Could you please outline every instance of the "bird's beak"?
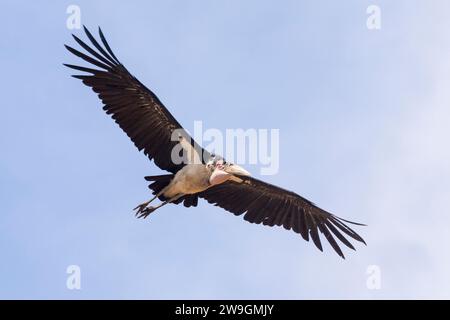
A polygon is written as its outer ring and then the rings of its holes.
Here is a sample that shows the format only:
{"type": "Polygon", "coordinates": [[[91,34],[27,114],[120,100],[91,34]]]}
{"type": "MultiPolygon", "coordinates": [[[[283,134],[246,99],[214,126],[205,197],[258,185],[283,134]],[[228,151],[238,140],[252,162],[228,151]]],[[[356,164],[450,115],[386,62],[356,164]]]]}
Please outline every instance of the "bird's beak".
{"type": "Polygon", "coordinates": [[[237,165],[233,164],[234,165],[226,166],[223,170],[226,172],[233,175],[240,176],[251,176],[251,174],[247,171],[241,167],[237,165]]]}

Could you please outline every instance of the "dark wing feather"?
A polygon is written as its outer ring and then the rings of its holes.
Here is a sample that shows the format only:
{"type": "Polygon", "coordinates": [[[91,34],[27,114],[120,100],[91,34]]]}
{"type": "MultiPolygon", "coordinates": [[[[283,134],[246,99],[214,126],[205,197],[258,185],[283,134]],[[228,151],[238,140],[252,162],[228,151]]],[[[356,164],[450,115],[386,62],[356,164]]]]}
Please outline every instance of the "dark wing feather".
{"type": "Polygon", "coordinates": [[[75,78],[81,79],[84,84],[92,88],[98,95],[104,104],[103,108],[115,121],[131,139],[137,148],[142,151],[162,169],[175,173],[185,165],[183,164],[174,164],[171,158],[171,153],[178,141],[171,141],[173,131],[178,130],[198,151],[202,152],[201,159],[209,159],[209,154],[196,143],[181,126],[156,96],[129,72],[119,61],[112,51],[100,29],[99,30],[100,38],[104,48],[97,41],[85,27],[86,35],[95,48],[91,47],[74,35],[75,40],[88,54],[83,53],[73,48],[65,46],[70,52],[99,69],[88,68],[69,64],[64,64],[69,68],[88,73],[84,75],[74,75],[75,78]]]}
{"type": "Polygon", "coordinates": [[[359,225],[360,224],[344,220],[318,207],[308,200],[295,193],[250,177],[239,176],[244,182],[228,181],[222,184],[214,186],[198,195],[210,203],[225,209],[237,215],[244,215],[244,219],[252,223],[262,224],[270,226],[282,226],[286,229],[290,229],[299,234],[308,242],[310,237],[318,249],[322,251],[322,244],[319,234],[322,234],[339,256],[345,257],[335,238],[348,247],[354,250],[353,246],[343,234],[358,241],[365,243],[361,237],[343,222],[359,225]]]}

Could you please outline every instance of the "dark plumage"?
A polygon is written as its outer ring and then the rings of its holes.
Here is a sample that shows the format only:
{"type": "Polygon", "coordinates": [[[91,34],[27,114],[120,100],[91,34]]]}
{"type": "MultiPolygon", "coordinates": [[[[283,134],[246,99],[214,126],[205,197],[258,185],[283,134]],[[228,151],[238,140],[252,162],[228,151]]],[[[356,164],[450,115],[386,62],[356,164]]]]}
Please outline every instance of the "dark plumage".
{"type": "Polygon", "coordinates": [[[88,54],[83,53],[71,47],[65,46],[69,51],[97,68],[93,69],[69,64],[64,66],[86,73],[73,76],[92,88],[103,102],[105,110],[130,138],[138,149],[143,151],[156,165],[171,174],[146,177],[151,183],[149,187],[153,192],[154,198],[136,207],[138,216],[146,217],[157,208],[168,203],[177,204],[183,202],[186,207],[197,206],[199,197],[236,215],[244,215],[244,220],[254,223],[270,226],[281,226],[300,234],[307,242],[311,238],[318,249],[322,251],[322,245],[319,234],[323,235],[338,254],[345,258],[336,240],[354,250],[353,246],[346,237],[365,243],[359,235],[345,224],[348,223],[360,225],[340,218],[321,209],[308,200],[295,193],[253,178],[242,168],[218,159],[203,149],[192,139],[151,90],[147,88],[122,65],[112,51],[100,29],[99,34],[103,48],[85,27],[84,30],[94,49],[74,35],[75,40],[88,54]],[[189,146],[183,145],[183,150],[190,149],[199,152],[200,163],[195,164],[188,161],[181,163],[173,163],[171,156],[172,150],[184,139],[189,142],[189,146]],[[156,207],[150,207],[149,203],[158,197],[163,203],[156,207]],[[222,175],[227,180],[218,182],[216,174],[222,175]],[[173,141],[173,134],[176,129],[180,139],[173,141]]]}
{"type": "MultiPolygon", "coordinates": [[[[174,129],[182,130],[187,138],[190,138],[179,123],[170,113],[153,92],[148,89],[125,68],[114,55],[104,37],[100,28],[99,31],[100,37],[107,51],[103,49],[88,30],[84,28],[85,32],[94,46],[98,49],[99,53],[94,50],[73,34],[73,36],[77,43],[96,58],[97,60],[69,46],[65,46],[71,53],[96,66],[101,69],[92,69],[69,64],[63,64],[73,69],[89,73],[91,75],[73,75],[74,78],[81,79],[84,84],[92,88],[103,102],[105,110],[131,139],[139,151],[143,150],[150,160],[154,160],[156,165],[162,169],[176,173],[184,164],[173,164],[170,157],[172,149],[179,141],[171,141],[171,135],[174,129]]],[[[195,144],[199,149],[205,151],[195,144]]]]}

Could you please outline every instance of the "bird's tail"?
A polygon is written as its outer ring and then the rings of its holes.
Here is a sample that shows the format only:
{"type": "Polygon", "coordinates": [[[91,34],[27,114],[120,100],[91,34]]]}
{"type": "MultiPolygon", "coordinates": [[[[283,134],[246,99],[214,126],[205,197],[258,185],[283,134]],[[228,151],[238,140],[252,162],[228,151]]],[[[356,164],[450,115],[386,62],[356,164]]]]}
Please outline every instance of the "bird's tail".
{"type": "MultiPolygon", "coordinates": [[[[168,185],[173,178],[175,176],[172,174],[168,174],[164,175],[146,176],[145,179],[146,181],[150,181],[153,183],[150,183],[148,187],[152,190],[152,194],[156,195],[158,193],[168,185]]],[[[157,198],[162,201],[166,200],[166,198],[162,195],[157,198]]]]}

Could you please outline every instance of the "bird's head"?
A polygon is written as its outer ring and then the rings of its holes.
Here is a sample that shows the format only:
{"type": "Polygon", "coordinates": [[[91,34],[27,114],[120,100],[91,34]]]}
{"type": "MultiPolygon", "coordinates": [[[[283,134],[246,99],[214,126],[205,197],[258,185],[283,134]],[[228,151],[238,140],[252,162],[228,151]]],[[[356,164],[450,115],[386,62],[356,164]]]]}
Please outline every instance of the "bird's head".
{"type": "Polygon", "coordinates": [[[235,164],[227,162],[222,157],[213,155],[211,159],[208,161],[207,166],[211,171],[210,183],[213,185],[222,183],[231,178],[231,176],[250,176],[250,173],[241,167],[235,164]]]}

